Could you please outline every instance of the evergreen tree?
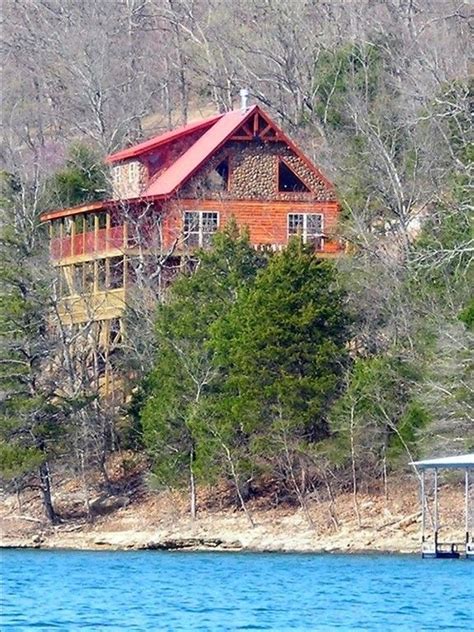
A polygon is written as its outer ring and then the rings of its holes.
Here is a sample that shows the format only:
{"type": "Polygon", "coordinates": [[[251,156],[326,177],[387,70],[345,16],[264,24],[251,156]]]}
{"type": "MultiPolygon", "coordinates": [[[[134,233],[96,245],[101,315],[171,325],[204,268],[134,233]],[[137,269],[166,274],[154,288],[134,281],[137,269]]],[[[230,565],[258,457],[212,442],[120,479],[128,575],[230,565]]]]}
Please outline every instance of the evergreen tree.
{"type": "Polygon", "coordinates": [[[157,350],[155,366],[145,385],[145,403],[141,413],[145,445],[154,459],[154,472],[160,482],[168,484],[182,484],[189,480],[191,493],[191,512],[195,514],[195,497],[194,484],[196,473],[204,478],[209,474],[200,466],[199,451],[202,446],[196,442],[202,425],[206,423],[203,413],[205,395],[220,376],[214,360],[215,353],[210,344],[210,326],[229,309],[242,287],[252,280],[263,261],[251,247],[247,235],[239,235],[235,223],[231,223],[225,231],[216,235],[212,249],[198,253],[199,262],[195,270],[177,279],[170,288],[168,300],[158,308],[156,324],[157,350]]]}
{"type": "Polygon", "coordinates": [[[296,482],[296,472],[301,475],[302,457],[307,447],[325,437],[328,432],[328,412],[341,387],[341,378],[347,359],[348,316],[344,307],[344,294],[338,286],[334,268],[330,262],[319,260],[315,257],[311,246],[305,246],[298,240],[294,240],[283,253],[273,257],[267,268],[260,272],[254,284],[241,295],[229,313],[217,322],[213,329],[213,345],[217,350],[219,364],[224,377],[220,391],[215,397],[214,416],[209,417],[227,436],[227,445],[233,430],[232,445],[241,456],[243,474],[245,464],[263,460],[267,469],[291,487],[301,500],[304,492],[296,482]]]}
{"type": "Polygon", "coordinates": [[[105,198],[108,192],[108,185],[105,168],[98,154],[86,145],[82,143],[72,144],[69,150],[65,166],[54,174],[47,183],[45,199],[43,201],[43,206],[56,208],[72,206],[105,198]]]}
{"type": "Polygon", "coordinates": [[[27,477],[38,478],[46,514],[50,522],[57,522],[57,517],[52,500],[50,470],[50,458],[56,451],[64,422],[64,410],[56,393],[58,379],[57,370],[52,361],[54,355],[55,337],[49,319],[52,291],[52,278],[48,273],[47,252],[44,247],[46,236],[40,229],[36,217],[23,218],[15,206],[15,189],[13,179],[4,178],[3,209],[2,215],[0,283],[1,287],[0,310],[0,333],[2,361],[0,365],[0,451],[1,476],[5,479],[18,482],[27,477]]]}

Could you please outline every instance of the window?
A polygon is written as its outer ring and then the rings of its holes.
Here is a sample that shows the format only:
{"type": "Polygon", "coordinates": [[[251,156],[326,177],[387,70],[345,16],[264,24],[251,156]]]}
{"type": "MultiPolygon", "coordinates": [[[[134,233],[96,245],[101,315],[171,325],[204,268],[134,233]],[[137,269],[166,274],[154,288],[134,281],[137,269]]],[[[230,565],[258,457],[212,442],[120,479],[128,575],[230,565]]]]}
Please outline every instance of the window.
{"type": "Polygon", "coordinates": [[[84,216],[82,215],[76,215],[74,219],[75,233],[77,235],[82,234],[84,231],[84,216]]]}
{"type": "Polygon", "coordinates": [[[209,173],[206,179],[206,186],[209,190],[214,191],[227,191],[229,188],[229,161],[227,157],[216,166],[214,170],[209,173]]]}
{"type": "Polygon", "coordinates": [[[278,188],[279,192],[309,192],[309,188],[304,183],[285,162],[280,160],[279,164],[278,183],[278,188]]]}
{"type": "Polygon", "coordinates": [[[67,217],[63,219],[64,231],[64,235],[69,237],[72,233],[72,227],[74,222],[72,217],[67,217]]]}
{"type": "Polygon", "coordinates": [[[57,282],[56,286],[58,299],[68,295],[68,290],[67,286],[64,272],[64,268],[59,267],[56,271],[57,271],[57,282]]]}
{"type": "Polygon", "coordinates": [[[83,287],[84,292],[90,293],[94,291],[94,262],[85,262],[83,265],[84,278],[83,287]]]}
{"type": "Polygon", "coordinates": [[[97,283],[97,291],[104,291],[106,288],[106,264],[105,259],[100,259],[96,261],[97,283]]]}
{"type": "Polygon", "coordinates": [[[318,251],[323,249],[323,214],[295,213],[290,213],[288,216],[288,233],[289,237],[296,235],[299,235],[302,239],[304,243],[312,243],[318,251]]]}
{"type": "Polygon", "coordinates": [[[104,229],[106,228],[107,218],[107,214],[104,212],[98,214],[98,226],[99,230],[104,229]]]}
{"type": "Polygon", "coordinates": [[[108,348],[114,348],[122,342],[122,338],[121,323],[119,318],[114,318],[109,321],[108,326],[109,324],[108,331],[108,348]]]}
{"type": "Polygon", "coordinates": [[[119,211],[116,210],[111,213],[110,218],[110,226],[113,227],[122,226],[123,224],[123,220],[121,216],[119,211]]]}
{"type": "Polygon", "coordinates": [[[138,180],[139,176],[139,163],[135,161],[132,161],[128,163],[128,182],[130,183],[134,183],[138,180]]]}
{"type": "Polygon", "coordinates": [[[124,287],[124,256],[114,257],[108,259],[108,289],[118,289],[124,287]]]}
{"type": "Polygon", "coordinates": [[[57,220],[52,220],[51,225],[51,236],[54,238],[60,237],[61,235],[62,219],[55,219],[57,220]]]}
{"type": "Polygon", "coordinates": [[[186,244],[190,247],[202,247],[210,245],[213,235],[218,229],[218,212],[190,211],[184,212],[184,239],[186,244]]]}
{"type": "Polygon", "coordinates": [[[72,279],[73,285],[73,294],[81,294],[84,288],[83,273],[83,268],[82,264],[75,264],[73,267],[73,275],[72,279]]]}
{"type": "Polygon", "coordinates": [[[93,213],[89,213],[85,215],[85,232],[93,232],[95,228],[95,216],[93,213]]]}

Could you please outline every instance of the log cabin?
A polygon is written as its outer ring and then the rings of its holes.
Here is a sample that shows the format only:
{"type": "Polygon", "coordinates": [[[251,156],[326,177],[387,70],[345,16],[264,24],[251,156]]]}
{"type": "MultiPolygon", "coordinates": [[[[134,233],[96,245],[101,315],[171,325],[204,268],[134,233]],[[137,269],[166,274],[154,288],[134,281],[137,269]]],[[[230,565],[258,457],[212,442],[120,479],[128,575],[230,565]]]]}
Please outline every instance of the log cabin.
{"type": "Polygon", "coordinates": [[[51,257],[58,271],[59,316],[64,324],[71,327],[88,324],[89,337],[93,323],[95,344],[101,351],[98,370],[105,375],[105,393],[113,390],[107,368],[109,357],[121,343],[123,332],[122,318],[130,291],[143,277],[168,281],[196,248],[205,248],[211,243],[213,234],[233,218],[240,227],[246,227],[252,244],[256,249],[282,250],[293,235],[299,235],[305,242],[312,243],[319,256],[333,256],[341,250],[335,232],[340,209],[333,186],[321,172],[258,105],[247,107],[244,101],[241,108],[188,124],[108,156],[106,161],[110,168],[112,194],[109,199],[42,214],[42,221],[49,224],[51,257]]]}

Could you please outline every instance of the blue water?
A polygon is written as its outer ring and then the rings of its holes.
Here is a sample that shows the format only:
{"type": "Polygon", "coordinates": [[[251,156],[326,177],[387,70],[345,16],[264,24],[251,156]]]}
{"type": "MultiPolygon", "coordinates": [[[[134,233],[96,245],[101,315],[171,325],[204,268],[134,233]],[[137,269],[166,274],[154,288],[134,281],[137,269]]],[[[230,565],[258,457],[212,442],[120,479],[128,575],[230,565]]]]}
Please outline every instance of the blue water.
{"type": "Polygon", "coordinates": [[[220,631],[243,630],[314,630],[387,631],[474,630],[474,563],[456,560],[422,560],[414,556],[375,556],[221,553],[105,552],[85,552],[8,550],[1,553],[1,630],[90,631],[111,630],[170,631],[199,630],[220,631]]]}

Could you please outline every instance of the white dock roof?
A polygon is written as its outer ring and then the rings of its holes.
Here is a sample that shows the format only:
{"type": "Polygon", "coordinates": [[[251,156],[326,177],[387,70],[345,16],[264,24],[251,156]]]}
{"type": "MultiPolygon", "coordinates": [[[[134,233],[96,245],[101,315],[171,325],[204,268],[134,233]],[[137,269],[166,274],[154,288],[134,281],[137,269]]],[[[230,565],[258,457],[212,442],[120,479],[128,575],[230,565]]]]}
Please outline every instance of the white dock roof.
{"type": "Polygon", "coordinates": [[[418,461],[413,462],[412,464],[421,469],[451,468],[452,469],[474,469],[474,452],[469,454],[459,455],[455,456],[438,458],[418,461]]]}

